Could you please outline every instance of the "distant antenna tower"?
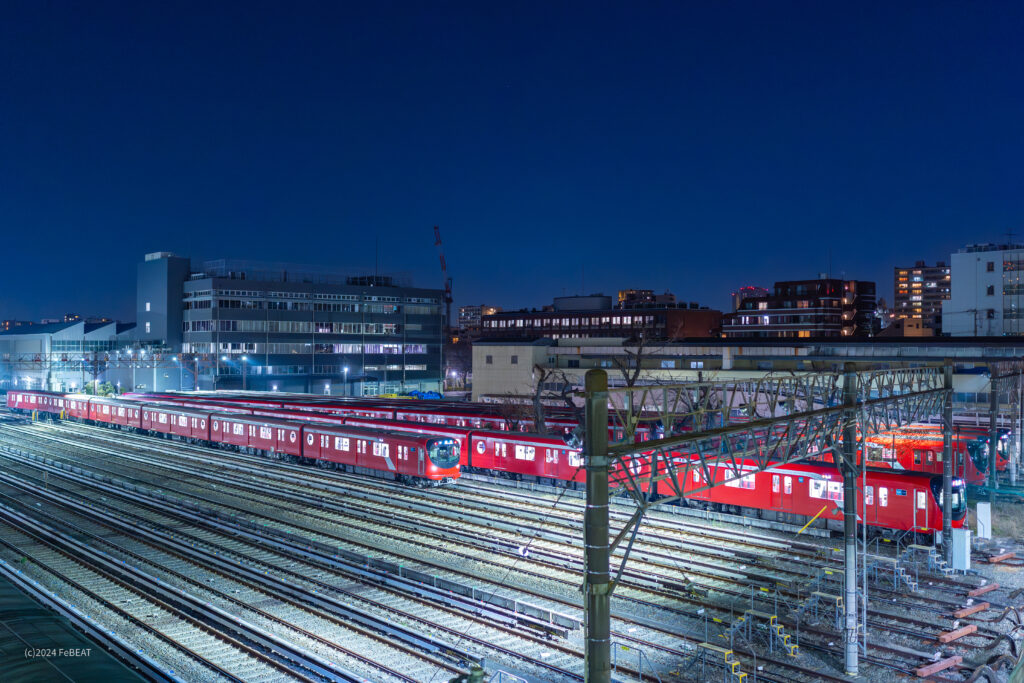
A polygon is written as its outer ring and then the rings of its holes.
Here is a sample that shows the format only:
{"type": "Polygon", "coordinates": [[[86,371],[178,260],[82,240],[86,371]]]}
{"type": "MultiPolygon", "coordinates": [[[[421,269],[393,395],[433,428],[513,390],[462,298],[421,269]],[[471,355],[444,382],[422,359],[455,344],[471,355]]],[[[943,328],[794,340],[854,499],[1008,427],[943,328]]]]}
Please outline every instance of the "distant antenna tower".
{"type": "Polygon", "coordinates": [[[435,245],[438,249],[442,274],[443,288],[443,299],[446,305],[446,316],[445,323],[449,329],[452,327],[451,316],[451,306],[453,301],[452,288],[452,278],[448,276],[446,262],[443,250],[439,227],[434,225],[435,245]]]}

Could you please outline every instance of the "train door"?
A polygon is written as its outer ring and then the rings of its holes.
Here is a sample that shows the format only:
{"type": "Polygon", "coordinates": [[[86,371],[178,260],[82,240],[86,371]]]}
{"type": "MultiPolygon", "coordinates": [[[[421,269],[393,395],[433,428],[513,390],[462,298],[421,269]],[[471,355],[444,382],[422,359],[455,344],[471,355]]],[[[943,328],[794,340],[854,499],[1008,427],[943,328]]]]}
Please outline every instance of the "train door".
{"type": "Polygon", "coordinates": [[[426,448],[415,448],[417,456],[417,474],[421,477],[425,476],[425,457],[427,450],[426,448]]]}
{"type": "Polygon", "coordinates": [[[782,485],[782,475],[773,473],[771,476],[771,509],[782,509],[783,502],[782,485]]]}
{"type": "Polygon", "coordinates": [[[782,475],[782,494],[781,509],[785,511],[791,511],[793,508],[793,477],[790,475],[782,475]]]}
{"type": "Polygon", "coordinates": [[[863,489],[863,503],[866,508],[866,523],[873,524],[877,523],[878,515],[878,509],[875,498],[875,487],[872,485],[866,485],[863,489]]]}
{"type": "Polygon", "coordinates": [[[929,528],[929,523],[928,512],[929,514],[928,498],[926,490],[919,488],[913,489],[914,495],[914,514],[915,526],[919,528],[929,528]]]}
{"type": "Polygon", "coordinates": [[[559,449],[545,448],[545,452],[544,463],[542,471],[544,476],[549,478],[553,478],[557,477],[559,460],[559,449]]]}

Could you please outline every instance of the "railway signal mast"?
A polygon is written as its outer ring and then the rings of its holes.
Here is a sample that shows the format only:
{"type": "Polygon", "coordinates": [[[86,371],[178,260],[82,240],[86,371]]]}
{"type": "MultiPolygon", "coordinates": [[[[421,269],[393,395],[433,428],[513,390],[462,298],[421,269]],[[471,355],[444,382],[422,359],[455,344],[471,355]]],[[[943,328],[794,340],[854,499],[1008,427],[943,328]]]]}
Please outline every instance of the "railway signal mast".
{"type": "Polygon", "coordinates": [[[449,333],[452,327],[451,322],[451,306],[453,301],[452,290],[452,279],[447,273],[446,261],[443,250],[439,227],[434,225],[435,245],[438,249],[443,281],[443,296],[446,309],[445,320],[446,329],[449,333]]]}

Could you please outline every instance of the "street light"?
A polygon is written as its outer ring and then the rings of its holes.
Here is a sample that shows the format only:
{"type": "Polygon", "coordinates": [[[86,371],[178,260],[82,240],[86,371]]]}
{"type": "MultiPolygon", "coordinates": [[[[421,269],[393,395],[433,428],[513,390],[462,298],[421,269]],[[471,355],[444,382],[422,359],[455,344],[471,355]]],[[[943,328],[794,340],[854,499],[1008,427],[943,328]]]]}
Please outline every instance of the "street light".
{"type": "Polygon", "coordinates": [[[347,375],[349,370],[349,366],[344,366],[343,370],[344,374],[345,394],[346,396],[350,395],[349,388],[347,382],[347,375]]]}
{"type": "Polygon", "coordinates": [[[179,361],[179,357],[175,354],[171,359],[179,366],[179,391],[183,391],[183,366],[179,361]]]}
{"type": "Polygon", "coordinates": [[[243,383],[243,391],[247,390],[246,389],[246,366],[248,358],[246,354],[240,357],[242,363],[241,368],[243,383]]]}

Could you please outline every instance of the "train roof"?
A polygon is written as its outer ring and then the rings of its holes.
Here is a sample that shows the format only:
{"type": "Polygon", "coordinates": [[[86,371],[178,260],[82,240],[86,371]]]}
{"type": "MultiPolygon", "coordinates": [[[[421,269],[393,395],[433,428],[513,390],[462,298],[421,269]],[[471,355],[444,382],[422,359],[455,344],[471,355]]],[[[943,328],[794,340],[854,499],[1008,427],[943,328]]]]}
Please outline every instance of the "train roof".
{"type": "Polygon", "coordinates": [[[216,412],[209,414],[211,419],[227,420],[228,421],[261,426],[271,425],[293,429],[301,428],[305,423],[300,424],[289,420],[263,416],[246,414],[232,413],[224,413],[216,412]]]}
{"type": "Polygon", "coordinates": [[[330,434],[363,438],[374,440],[381,440],[385,437],[394,438],[412,438],[419,435],[413,432],[408,432],[389,430],[373,429],[362,427],[355,427],[341,424],[337,425],[328,424],[306,423],[302,425],[306,432],[330,434]]]}

